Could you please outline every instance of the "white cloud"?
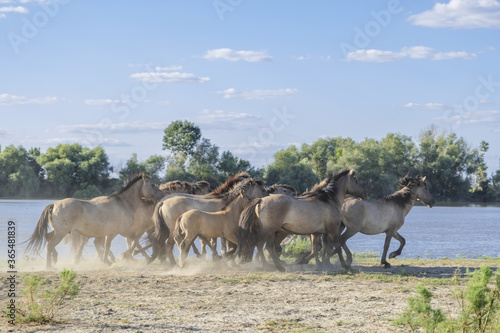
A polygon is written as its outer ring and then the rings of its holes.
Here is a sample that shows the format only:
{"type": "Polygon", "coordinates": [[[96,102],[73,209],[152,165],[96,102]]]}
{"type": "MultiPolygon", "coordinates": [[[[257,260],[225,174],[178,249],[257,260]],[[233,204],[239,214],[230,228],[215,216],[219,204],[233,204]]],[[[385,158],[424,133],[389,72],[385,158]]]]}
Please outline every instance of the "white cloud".
{"type": "Polygon", "coordinates": [[[210,81],[210,77],[198,77],[193,74],[189,73],[175,72],[144,72],[140,73],[131,74],[130,78],[136,79],[140,81],[152,83],[204,83],[210,81]]]}
{"type": "Polygon", "coordinates": [[[7,6],[5,7],[0,7],[0,13],[7,13],[12,12],[25,14],[29,12],[25,7],[19,6],[7,6]]]}
{"type": "Polygon", "coordinates": [[[101,138],[98,140],[88,139],[84,137],[61,137],[57,138],[52,138],[47,140],[43,140],[37,141],[38,144],[53,145],[64,143],[74,143],[87,144],[86,140],[90,140],[92,144],[105,146],[122,147],[127,147],[131,146],[130,144],[117,139],[111,138],[101,138]]]}
{"type": "Polygon", "coordinates": [[[121,103],[121,101],[120,100],[104,99],[87,99],[83,101],[85,104],[93,106],[99,106],[115,104],[121,103]]]}
{"type": "Polygon", "coordinates": [[[423,104],[410,102],[402,106],[408,108],[414,109],[418,109],[423,110],[421,109],[430,110],[446,110],[451,109],[454,107],[438,103],[427,103],[423,104]]]}
{"type": "Polygon", "coordinates": [[[174,65],[175,66],[163,67],[157,66],[155,67],[155,71],[180,71],[182,70],[182,66],[178,66],[174,65]]]}
{"type": "Polygon", "coordinates": [[[234,62],[239,61],[256,62],[269,61],[273,58],[264,51],[238,51],[227,48],[221,48],[207,51],[203,58],[210,60],[223,59],[234,62]]]}
{"type": "Polygon", "coordinates": [[[87,133],[96,131],[100,131],[105,133],[109,132],[118,133],[130,133],[147,132],[159,130],[163,130],[170,124],[167,122],[135,122],[127,123],[123,122],[121,123],[104,123],[88,124],[66,125],[58,126],[57,129],[64,133],[87,133]]]}
{"type": "MultiPolygon", "coordinates": [[[[105,99],[87,99],[83,101],[85,102],[84,103],[91,106],[102,106],[116,104],[124,104],[127,102],[123,100],[105,99]]],[[[145,100],[141,102],[144,103],[150,103],[160,105],[167,105],[171,103],[167,100],[154,101],[152,100],[145,100]]]]}
{"type": "Polygon", "coordinates": [[[436,3],[432,9],[417,14],[409,16],[407,20],[415,25],[437,28],[446,27],[458,29],[470,29],[479,28],[500,29],[500,3],[496,0],[450,0],[450,3],[436,3]]]}
{"type": "Polygon", "coordinates": [[[258,128],[261,124],[262,119],[260,116],[244,113],[231,112],[220,110],[211,110],[205,109],[198,114],[193,120],[196,124],[204,125],[211,129],[234,130],[249,130],[258,128]]]}
{"type": "Polygon", "coordinates": [[[455,52],[439,52],[432,48],[423,46],[416,46],[412,47],[404,47],[399,51],[385,51],[373,49],[362,49],[351,52],[347,54],[346,61],[353,61],[376,62],[392,62],[401,60],[405,58],[416,59],[442,60],[461,59],[470,59],[478,57],[475,53],[468,53],[463,51],[455,52]]]}
{"type": "Polygon", "coordinates": [[[32,98],[28,98],[24,96],[19,96],[7,94],[0,94],[0,105],[15,105],[38,104],[52,104],[58,102],[58,98],[54,97],[32,98]]]}
{"type": "Polygon", "coordinates": [[[496,124],[500,123],[500,111],[496,110],[483,110],[479,111],[465,112],[462,113],[452,112],[446,116],[434,118],[437,120],[441,120],[445,121],[450,122],[456,125],[464,125],[485,124],[489,125],[492,124],[496,124]]]}
{"type": "Polygon", "coordinates": [[[301,92],[297,89],[291,89],[291,88],[272,90],[264,90],[242,91],[238,91],[234,88],[230,88],[225,90],[215,92],[218,94],[223,94],[223,98],[227,99],[236,98],[241,98],[249,100],[261,100],[279,97],[286,96],[295,95],[301,92]]]}

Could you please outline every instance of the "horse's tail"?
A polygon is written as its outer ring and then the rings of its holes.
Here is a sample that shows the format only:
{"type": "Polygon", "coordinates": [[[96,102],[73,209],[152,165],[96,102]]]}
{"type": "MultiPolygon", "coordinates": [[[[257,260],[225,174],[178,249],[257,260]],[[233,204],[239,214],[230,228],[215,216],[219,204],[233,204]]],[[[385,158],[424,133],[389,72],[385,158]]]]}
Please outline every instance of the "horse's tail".
{"type": "Polygon", "coordinates": [[[159,201],[155,206],[152,218],[154,226],[154,231],[151,235],[150,240],[154,241],[155,243],[162,244],[167,240],[170,235],[170,231],[160,211],[165,201],[159,201]]]}
{"type": "Polygon", "coordinates": [[[257,241],[257,239],[262,229],[262,224],[256,212],[257,206],[261,203],[262,199],[258,198],[252,201],[243,211],[240,216],[238,232],[238,244],[237,255],[250,262],[253,256],[253,251],[257,241]]]}
{"type": "Polygon", "coordinates": [[[178,245],[179,244],[180,244],[185,235],[184,230],[182,223],[183,215],[185,214],[181,214],[178,218],[175,224],[174,235],[174,239],[178,245]]]}
{"type": "Polygon", "coordinates": [[[48,223],[52,221],[52,217],[51,217],[54,204],[49,204],[44,210],[41,215],[33,233],[31,237],[27,240],[28,244],[26,248],[25,252],[29,252],[38,253],[45,243],[47,236],[48,223]]]}
{"type": "Polygon", "coordinates": [[[72,249],[74,253],[78,253],[79,250],[81,245],[85,238],[86,238],[88,242],[88,238],[75,231],[70,233],[64,237],[64,242],[66,243],[70,243],[72,249]]]}

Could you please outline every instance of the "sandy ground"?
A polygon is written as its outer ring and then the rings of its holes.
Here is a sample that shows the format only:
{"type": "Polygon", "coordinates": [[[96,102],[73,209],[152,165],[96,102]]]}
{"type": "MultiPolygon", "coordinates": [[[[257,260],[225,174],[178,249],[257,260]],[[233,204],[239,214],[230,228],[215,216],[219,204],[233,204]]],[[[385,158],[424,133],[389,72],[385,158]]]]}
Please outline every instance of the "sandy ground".
{"type": "MultiPolygon", "coordinates": [[[[186,269],[169,268],[158,263],[147,266],[141,262],[120,262],[110,267],[105,267],[96,262],[88,261],[75,269],[81,289],[80,294],[66,305],[57,316],[57,322],[43,325],[24,324],[11,327],[5,319],[0,319],[0,331],[5,332],[182,332],[186,331],[203,332],[405,332],[410,331],[391,322],[406,308],[408,297],[414,295],[415,286],[419,283],[426,285],[435,295],[432,305],[442,308],[446,314],[454,313],[457,304],[452,295],[454,287],[452,280],[456,270],[463,274],[466,267],[475,268],[485,264],[493,268],[498,267],[499,259],[468,260],[406,260],[392,259],[392,269],[385,269],[378,265],[378,259],[356,259],[352,272],[348,274],[339,267],[329,271],[317,271],[314,265],[289,265],[286,273],[263,269],[254,263],[241,267],[229,267],[224,263],[192,258],[186,269]]],[[[31,270],[50,279],[58,280],[58,273],[42,271],[43,261],[25,263],[25,273],[31,270]]],[[[7,302],[7,273],[1,273],[0,296],[2,305],[7,302]]],[[[58,268],[63,268],[64,264],[58,264],[58,268]]]]}

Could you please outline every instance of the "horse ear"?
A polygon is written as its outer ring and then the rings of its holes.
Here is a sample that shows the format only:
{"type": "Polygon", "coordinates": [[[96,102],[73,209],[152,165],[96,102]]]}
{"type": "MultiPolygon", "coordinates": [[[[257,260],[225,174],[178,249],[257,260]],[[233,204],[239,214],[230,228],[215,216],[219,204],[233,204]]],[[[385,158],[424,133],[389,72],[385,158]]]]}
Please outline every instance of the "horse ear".
{"type": "Polygon", "coordinates": [[[423,178],[422,176],[420,180],[423,182],[426,180],[426,176],[423,176],[423,178]]]}

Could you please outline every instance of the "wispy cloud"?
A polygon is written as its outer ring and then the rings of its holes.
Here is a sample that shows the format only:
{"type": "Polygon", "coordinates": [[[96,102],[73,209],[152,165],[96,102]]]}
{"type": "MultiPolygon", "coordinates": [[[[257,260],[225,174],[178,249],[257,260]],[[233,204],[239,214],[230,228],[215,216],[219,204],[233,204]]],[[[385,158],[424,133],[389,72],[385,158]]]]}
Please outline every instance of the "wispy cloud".
{"type": "Polygon", "coordinates": [[[0,94],[0,105],[15,105],[38,104],[51,104],[55,103],[59,101],[57,97],[30,98],[28,98],[24,96],[19,96],[7,94],[0,94]]]}
{"type": "Polygon", "coordinates": [[[94,124],[61,125],[56,128],[63,133],[87,133],[92,132],[97,130],[102,132],[125,133],[130,133],[149,132],[159,130],[163,130],[170,124],[167,122],[129,122],[131,123],[121,122],[123,123],[101,124],[100,123],[94,124]]]}
{"type": "Polygon", "coordinates": [[[263,90],[243,91],[239,91],[234,88],[230,88],[225,90],[215,92],[218,94],[222,94],[225,99],[237,98],[241,98],[249,100],[261,100],[274,98],[279,97],[295,95],[301,92],[297,89],[291,89],[291,88],[272,90],[263,90]]]}
{"type": "Polygon", "coordinates": [[[208,50],[203,57],[208,60],[212,60],[223,59],[234,62],[238,61],[255,62],[272,61],[272,56],[268,55],[266,51],[238,51],[227,48],[221,48],[219,49],[208,50]]]}
{"type": "Polygon", "coordinates": [[[402,106],[405,108],[413,109],[426,110],[448,110],[453,108],[453,106],[447,105],[440,103],[427,103],[423,104],[410,102],[402,106]]]}
{"type": "MultiPolygon", "coordinates": [[[[81,143],[85,141],[85,138],[79,137],[60,137],[56,138],[52,138],[47,140],[43,140],[37,141],[38,144],[53,145],[64,143],[81,143]]],[[[104,146],[121,147],[130,147],[130,144],[120,140],[113,138],[101,138],[97,144],[104,146]]]]}
{"type": "Polygon", "coordinates": [[[496,110],[482,110],[480,111],[476,111],[460,113],[453,114],[441,117],[436,117],[435,119],[444,121],[451,122],[456,125],[472,125],[485,124],[489,125],[494,124],[500,124],[500,111],[496,110]]]}
{"type": "MultiPolygon", "coordinates": [[[[109,105],[124,104],[127,102],[123,100],[111,99],[86,99],[85,98],[84,103],[91,106],[104,106],[109,105]]],[[[141,102],[144,103],[150,103],[160,105],[167,105],[171,103],[167,100],[161,100],[157,101],[149,100],[145,100],[141,102]]]]}
{"type": "Polygon", "coordinates": [[[6,15],[2,13],[18,13],[25,14],[29,12],[25,7],[21,6],[7,6],[3,7],[0,7],[0,12],[2,16],[0,17],[4,18],[5,16],[6,15]]]}
{"type": "Polygon", "coordinates": [[[432,48],[423,46],[416,46],[412,47],[405,47],[398,51],[386,51],[374,49],[362,49],[351,52],[347,54],[346,61],[353,61],[376,62],[392,62],[401,60],[405,58],[416,59],[442,60],[461,59],[470,59],[478,57],[475,53],[469,53],[464,51],[454,52],[439,52],[432,48]]]}
{"type": "Polygon", "coordinates": [[[145,72],[132,74],[130,77],[131,78],[150,83],[204,83],[210,81],[210,77],[198,77],[194,74],[181,72],[176,72],[155,71],[153,72],[145,72]]]}
{"type": "Polygon", "coordinates": [[[442,28],[469,29],[479,28],[500,29],[500,3],[495,0],[450,0],[450,3],[436,3],[432,9],[425,11],[421,13],[409,16],[407,20],[415,25],[437,28],[442,28]]]}
{"type": "Polygon", "coordinates": [[[262,118],[259,116],[246,113],[241,113],[219,110],[211,110],[205,109],[198,114],[193,120],[194,122],[210,129],[235,130],[252,130],[261,126],[262,118]]]}

